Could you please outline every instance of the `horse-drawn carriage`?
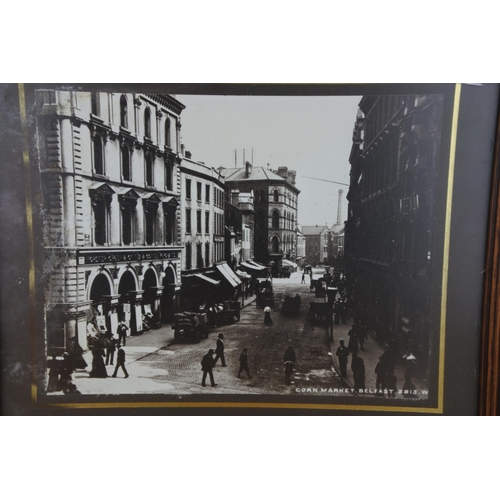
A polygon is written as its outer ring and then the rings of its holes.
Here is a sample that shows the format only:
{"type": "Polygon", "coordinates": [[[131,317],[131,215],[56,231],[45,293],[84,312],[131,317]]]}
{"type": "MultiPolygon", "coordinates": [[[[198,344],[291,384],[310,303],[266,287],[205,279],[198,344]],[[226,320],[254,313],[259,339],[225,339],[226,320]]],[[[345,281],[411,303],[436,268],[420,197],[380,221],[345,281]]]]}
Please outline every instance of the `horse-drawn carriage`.
{"type": "Polygon", "coordinates": [[[301,305],[301,298],[298,294],[293,297],[288,295],[284,297],[282,305],[281,310],[284,314],[299,314],[301,305]]]}
{"type": "Polygon", "coordinates": [[[183,312],[181,313],[174,314],[174,322],[173,326],[174,332],[174,337],[175,341],[185,340],[187,341],[196,343],[200,341],[202,337],[207,338],[209,331],[208,319],[206,313],[183,312]]]}
{"type": "Polygon", "coordinates": [[[272,284],[272,281],[268,279],[258,279],[256,286],[256,307],[260,307],[263,308],[267,306],[274,307],[274,296],[272,284]]]}
{"type": "Polygon", "coordinates": [[[233,301],[228,301],[224,302],[222,317],[222,322],[225,324],[230,324],[236,321],[240,321],[240,313],[241,305],[239,301],[231,300],[233,301]]]}
{"type": "Polygon", "coordinates": [[[312,324],[323,325],[327,324],[328,320],[328,315],[332,313],[331,305],[326,302],[311,302],[309,305],[309,317],[312,324]]]}

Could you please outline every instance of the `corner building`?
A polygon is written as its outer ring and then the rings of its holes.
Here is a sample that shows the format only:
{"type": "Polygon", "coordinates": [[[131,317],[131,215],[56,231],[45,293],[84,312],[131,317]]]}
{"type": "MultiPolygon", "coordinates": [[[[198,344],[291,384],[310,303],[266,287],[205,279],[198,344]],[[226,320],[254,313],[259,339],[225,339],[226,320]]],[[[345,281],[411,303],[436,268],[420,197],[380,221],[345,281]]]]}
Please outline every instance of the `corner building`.
{"type": "Polygon", "coordinates": [[[184,106],[172,96],[147,94],[61,91],[37,91],[37,134],[43,201],[45,264],[45,315],[48,352],[65,350],[69,339],[75,338],[83,348],[87,349],[87,336],[94,326],[115,333],[118,322],[123,319],[128,323],[132,334],[143,333],[142,315],[151,312],[156,327],[175,310],[181,283],[181,264],[179,195],[180,191],[179,164],[180,115],[184,106]]]}

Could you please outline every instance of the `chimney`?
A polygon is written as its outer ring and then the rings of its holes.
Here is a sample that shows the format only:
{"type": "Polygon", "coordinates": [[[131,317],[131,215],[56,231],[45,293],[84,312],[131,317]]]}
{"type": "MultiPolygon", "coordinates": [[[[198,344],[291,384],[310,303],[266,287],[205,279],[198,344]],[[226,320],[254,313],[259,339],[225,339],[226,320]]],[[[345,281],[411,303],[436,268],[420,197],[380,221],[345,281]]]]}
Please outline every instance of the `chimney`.
{"type": "Polygon", "coordinates": [[[342,189],[339,189],[338,194],[339,194],[338,199],[338,205],[337,220],[336,224],[341,224],[341,203],[343,191],[342,189]]]}
{"type": "Polygon", "coordinates": [[[231,190],[231,204],[236,207],[238,207],[239,203],[239,190],[231,190]]]}
{"type": "Polygon", "coordinates": [[[249,161],[245,162],[245,178],[249,178],[250,174],[250,171],[252,167],[252,165],[249,161]]]}
{"type": "Polygon", "coordinates": [[[189,159],[191,159],[192,154],[191,153],[190,151],[186,151],[185,153],[185,157],[189,159]]]}
{"type": "Polygon", "coordinates": [[[287,180],[288,178],[288,167],[284,166],[280,166],[282,167],[278,167],[277,174],[283,178],[287,180]]]}
{"type": "Polygon", "coordinates": [[[288,182],[293,185],[295,186],[296,182],[296,171],[294,171],[290,170],[289,172],[288,170],[288,182]]]}
{"type": "Polygon", "coordinates": [[[184,156],[185,150],[185,145],[183,144],[181,144],[181,152],[182,156],[184,156]]]}

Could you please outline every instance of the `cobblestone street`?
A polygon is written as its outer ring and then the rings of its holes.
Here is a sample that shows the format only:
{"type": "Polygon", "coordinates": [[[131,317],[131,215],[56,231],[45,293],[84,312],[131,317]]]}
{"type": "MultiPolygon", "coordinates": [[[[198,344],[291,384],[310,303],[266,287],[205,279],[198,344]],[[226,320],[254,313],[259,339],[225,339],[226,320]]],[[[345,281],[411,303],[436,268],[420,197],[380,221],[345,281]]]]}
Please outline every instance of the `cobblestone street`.
{"type": "MultiPolygon", "coordinates": [[[[289,394],[314,388],[321,389],[345,387],[333,369],[329,343],[325,328],[312,326],[308,319],[309,302],[316,300],[313,293],[309,291],[309,284],[300,284],[301,274],[296,272],[290,279],[275,279],[273,283],[275,295],[275,302],[272,314],[273,324],[268,326],[263,323],[264,314],[262,309],[256,307],[255,302],[246,305],[242,312],[240,321],[231,325],[226,325],[211,330],[208,338],[201,340],[198,344],[174,343],[172,329],[167,327],[127,339],[127,367],[130,377],[125,379],[120,371],[117,378],[93,379],[88,377],[88,373],[81,371],[74,373],[74,382],[82,394],[125,394],[144,393],[181,394],[289,394]],[[202,373],[200,363],[203,356],[211,348],[215,348],[218,333],[224,333],[225,351],[227,367],[221,367],[220,360],[214,370],[216,387],[201,387],[202,373]],[[283,356],[288,345],[293,345],[297,358],[294,376],[289,386],[285,385],[283,356]],[[285,316],[280,310],[283,296],[300,294],[302,301],[300,313],[285,316]],[[248,350],[249,368],[253,379],[248,379],[245,372],[237,379],[240,353],[245,346],[248,350]]],[[[108,366],[108,375],[112,374],[113,366],[108,366]]],[[[89,363],[88,372],[91,366],[91,358],[87,358],[89,363]]]]}

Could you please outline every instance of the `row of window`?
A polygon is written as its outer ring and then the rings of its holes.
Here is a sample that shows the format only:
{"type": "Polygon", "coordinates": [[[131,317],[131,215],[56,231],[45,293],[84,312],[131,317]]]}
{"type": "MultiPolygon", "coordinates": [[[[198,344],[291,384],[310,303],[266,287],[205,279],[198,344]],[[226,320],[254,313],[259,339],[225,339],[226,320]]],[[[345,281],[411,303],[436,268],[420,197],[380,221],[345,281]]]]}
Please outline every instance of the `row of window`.
{"type": "MultiPolygon", "coordinates": [[[[290,192],[286,191],[284,195],[281,195],[278,189],[274,189],[270,195],[269,201],[275,203],[280,203],[280,197],[284,196],[282,202],[291,206],[296,206],[296,199],[295,195],[291,194],[290,192]]],[[[261,189],[255,191],[255,202],[264,202],[268,201],[268,195],[267,190],[261,189]]]]}
{"type": "MultiPolygon", "coordinates": [[[[185,230],[187,234],[192,234],[192,225],[191,220],[192,212],[190,208],[186,208],[185,215],[186,216],[185,223],[185,230]]],[[[202,226],[203,215],[201,210],[197,210],[196,217],[196,231],[199,235],[203,233],[202,226]]],[[[209,210],[204,212],[205,229],[205,233],[210,233],[210,214],[209,210]]],[[[216,216],[220,214],[215,214],[216,216]]]]}
{"type": "MultiPolygon", "coordinates": [[[[203,183],[197,181],[196,186],[196,201],[202,202],[203,187],[203,183]]],[[[186,199],[192,199],[192,180],[187,178],[185,182],[186,194],[186,199]]],[[[205,188],[205,203],[210,203],[210,185],[206,183],[205,188]]]]}
{"type": "MultiPolygon", "coordinates": [[[[127,97],[123,94],[120,98],[120,126],[126,129],[129,129],[129,114],[127,97]]],[[[148,139],[152,140],[151,117],[151,109],[147,106],[144,111],[143,117],[144,121],[144,136],[148,139]]],[[[169,117],[166,118],[163,129],[164,135],[164,143],[168,148],[172,148],[172,123],[169,117]]],[[[93,115],[98,116],[101,114],[100,109],[99,94],[94,91],[91,95],[91,111],[93,115]]],[[[159,140],[158,136],[157,140],[159,140]]]]}
{"type": "MultiPolygon", "coordinates": [[[[105,156],[103,153],[103,140],[100,134],[95,134],[93,138],[93,167],[96,175],[106,176],[105,161],[105,156]]],[[[120,147],[121,173],[122,179],[126,181],[133,181],[132,173],[131,158],[133,149],[125,143],[120,147]]],[[[150,152],[146,152],[144,156],[145,185],[149,187],[153,187],[155,182],[154,173],[154,155],[150,152]]],[[[164,162],[164,186],[169,191],[173,191],[173,172],[174,168],[169,160],[164,162]]]]}
{"type": "MultiPolygon", "coordinates": [[[[209,242],[204,243],[206,244],[198,243],[196,245],[196,268],[210,267],[210,248],[211,246],[209,242]],[[204,247],[204,252],[202,251],[204,247]]],[[[192,253],[192,243],[187,243],[185,247],[186,260],[185,264],[185,268],[189,270],[193,268],[192,253]]]]}
{"type": "MultiPolygon", "coordinates": [[[[144,217],[142,222],[139,219],[135,202],[127,201],[123,201],[120,206],[121,218],[121,244],[126,245],[142,244],[149,245],[153,245],[160,243],[170,245],[175,244],[175,211],[174,209],[164,211],[162,232],[161,236],[157,234],[159,221],[158,214],[158,204],[154,203],[146,203],[144,206],[144,217]],[[143,241],[137,241],[138,228],[142,226],[144,233],[144,237],[143,241]]],[[[94,245],[108,245],[110,242],[111,218],[110,211],[110,199],[106,198],[94,198],[92,202],[94,229],[94,245]]]]}

